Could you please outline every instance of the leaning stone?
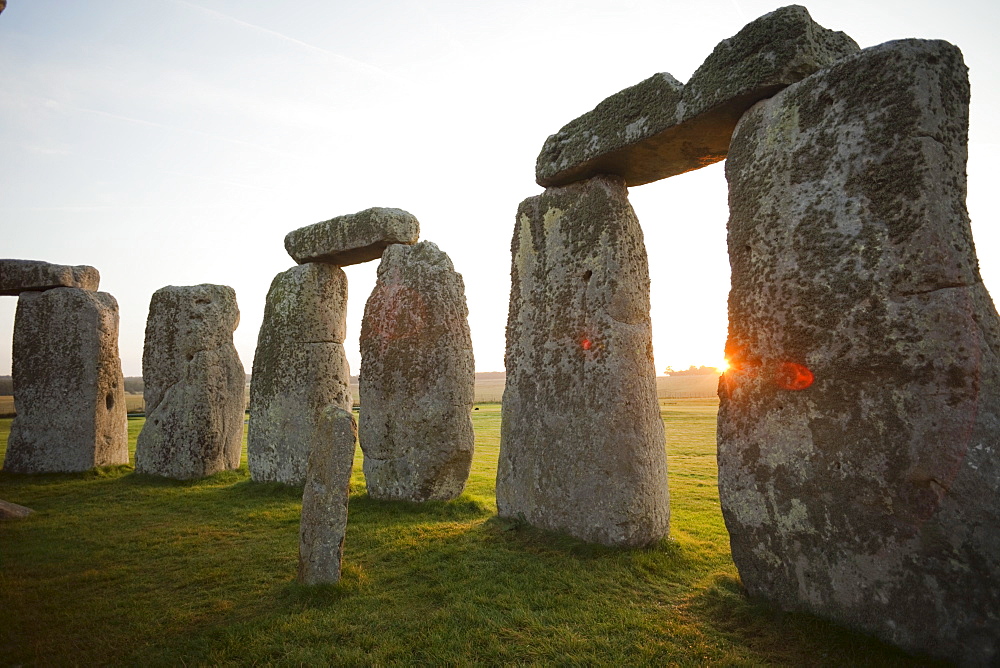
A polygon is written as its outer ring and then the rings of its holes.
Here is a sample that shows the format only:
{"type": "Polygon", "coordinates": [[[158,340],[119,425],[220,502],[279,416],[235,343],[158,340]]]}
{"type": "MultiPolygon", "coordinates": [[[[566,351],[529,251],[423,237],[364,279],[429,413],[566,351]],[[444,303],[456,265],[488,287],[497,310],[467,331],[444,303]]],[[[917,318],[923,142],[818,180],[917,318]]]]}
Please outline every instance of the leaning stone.
{"type": "Polygon", "coordinates": [[[0,259],[0,296],[15,296],[27,291],[42,291],[60,287],[71,287],[94,291],[99,290],[100,274],[96,268],[84,265],[75,266],[59,265],[41,261],[9,259],[0,259]]]}
{"type": "Polygon", "coordinates": [[[298,581],[304,584],[334,583],[340,580],[343,548],[347,523],[351,473],[357,440],[357,427],[352,413],[332,404],[324,409],[315,425],[316,434],[310,440],[316,444],[308,458],[308,470],[303,493],[300,530],[298,581]]]}
{"type": "Polygon", "coordinates": [[[390,208],[371,208],[357,213],[341,216],[292,231],[285,236],[285,249],[297,263],[320,262],[343,266],[366,262],[380,258],[385,248],[391,244],[414,244],[419,236],[419,223],[413,215],[403,210],[390,208]]]}
{"type": "Polygon", "coordinates": [[[7,519],[20,519],[26,517],[34,512],[32,509],[16,504],[2,500],[0,500],[0,520],[7,519]]]}
{"type": "Polygon", "coordinates": [[[668,73],[661,73],[612,96],[547,139],[536,162],[536,181],[543,186],[559,186],[605,173],[623,175],[628,186],[640,185],[706,166],[726,158],[731,135],[740,116],[756,102],[858,50],[857,44],[842,32],[829,31],[812,21],[805,7],[793,5],[776,10],[748,24],[738,34],[720,43],[684,87],[668,73]]]}
{"type": "Polygon", "coordinates": [[[424,241],[413,246],[393,245],[386,250],[378,269],[377,283],[366,305],[361,334],[360,419],[359,429],[368,494],[374,498],[412,501],[447,500],[461,495],[470,471],[475,443],[470,411],[474,402],[475,370],[464,283],[448,256],[433,243],[424,241]]]}
{"type": "Polygon", "coordinates": [[[20,473],[73,472],[129,462],[124,383],[118,349],[119,312],[117,301],[110,294],[75,288],[56,288],[43,292],[26,292],[19,297],[15,318],[13,344],[13,385],[16,416],[11,426],[4,463],[4,471],[20,473]]]}
{"type": "Polygon", "coordinates": [[[168,286],[156,291],[151,299],[146,328],[143,358],[143,374],[146,421],[136,443],[136,472],[183,480],[197,478],[240,467],[244,414],[245,373],[233,343],[233,332],[240,321],[235,291],[229,286],[203,284],[194,286],[168,286]]]}
{"type": "Polygon", "coordinates": [[[730,188],[729,250],[732,270],[728,356],[733,366],[722,378],[718,436],[719,490],[735,563],[750,594],[789,610],[805,611],[875,635],[912,652],[926,653],[971,666],[1000,663],[1000,388],[1000,321],[979,274],[965,203],[969,85],[960,50],[944,42],[905,40],[868,49],[792,86],[746,113],[735,133],[726,167],[730,188]]]}
{"type": "Polygon", "coordinates": [[[254,361],[250,393],[250,414],[248,430],[248,465],[253,480],[299,485],[305,482],[309,453],[318,446],[313,440],[325,434],[315,426],[328,404],[350,410],[352,403],[349,368],[343,343],[346,329],[347,279],[340,267],[318,263],[307,263],[277,274],[268,293],[254,361]]]}
{"type": "Polygon", "coordinates": [[[564,532],[583,540],[617,546],[648,545],[668,535],[669,502],[663,425],[657,403],[651,339],[648,265],[642,234],[621,178],[606,176],[549,190],[520,204],[512,245],[511,296],[507,330],[506,379],[496,493],[500,517],[519,518],[541,528],[564,532]]]}

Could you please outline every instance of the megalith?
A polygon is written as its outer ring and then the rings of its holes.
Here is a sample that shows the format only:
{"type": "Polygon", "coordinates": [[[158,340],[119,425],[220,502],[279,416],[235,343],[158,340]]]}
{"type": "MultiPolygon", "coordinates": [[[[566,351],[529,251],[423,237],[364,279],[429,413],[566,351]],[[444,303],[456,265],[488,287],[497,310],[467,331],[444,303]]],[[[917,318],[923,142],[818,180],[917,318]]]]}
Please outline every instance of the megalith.
{"type": "Polygon", "coordinates": [[[309,454],[306,480],[303,492],[300,531],[298,581],[304,584],[336,583],[340,578],[343,547],[347,524],[350,481],[357,440],[357,426],[352,413],[338,406],[330,405],[323,409],[314,424],[316,435],[311,440],[316,444],[309,454]]]}
{"type": "Polygon", "coordinates": [[[286,250],[297,263],[322,262],[342,267],[378,259],[390,244],[414,244],[419,237],[419,224],[415,216],[403,210],[391,208],[373,207],[357,213],[339,216],[332,219],[297,229],[287,234],[284,241],[286,250]]]}
{"type": "Polygon", "coordinates": [[[346,326],[347,278],[340,268],[329,264],[307,263],[277,274],[269,289],[255,355],[250,391],[250,415],[248,429],[248,465],[253,480],[299,485],[305,481],[309,452],[317,445],[315,438],[326,438],[327,433],[316,428],[326,406],[333,405],[350,411],[351,403],[349,368],[344,347],[346,326]]]}
{"type": "Polygon", "coordinates": [[[71,266],[54,264],[42,261],[13,259],[0,259],[0,296],[15,296],[27,291],[41,291],[61,287],[79,288],[91,291],[97,291],[100,283],[100,274],[96,268],[86,265],[71,266]]]}
{"type": "Polygon", "coordinates": [[[462,493],[470,471],[475,444],[471,416],[474,399],[475,369],[464,284],[448,256],[433,243],[425,241],[412,245],[391,245],[386,249],[379,266],[375,287],[366,304],[360,340],[361,350],[359,434],[368,494],[374,498],[412,501],[449,500],[462,493]]]}
{"type": "Polygon", "coordinates": [[[743,117],[732,139],[726,169],[730,190],[729,252],[732,267],[727,354],[732,366],[721,382],[718,427],[719,491],[735,562],[748,592],[788,610],[805,611],[878,636],[909,651],[927,653],[969,665],[994,665],[1000,656],[1000,320],[980,277],[965,204],[969,85],[960,50],[942,41],[902,40],[863,50],[759,103],[743,117]]]}
{"type": "Polygon", "coordinates": [[[233,343],[233,333],[240,321],[235,292],[230,286],[202,284],[193,286],[167,286],[156,291],[151,298],[143,354],[143,373],[146,421],[136,443],[136,472],[183,480],[197,478],[240,467],[245,404],[245,373],[233,343]]]}
{"type": "Polygon", "coordinates": [[[511,291],[505,360],[507,375],[503,400],[501,439],[496,490],[499,515],[568,534],[586,541],[621,546],[644,546],[668,535],[669,509],[664,431],[657,403],[651,339],[648,265],[642,234],[621,177],[603,176],[549,190],[525,200],[519,207],[512,243],[511,291]]]}
{"type": "Polygon", "coordinates": [[[23,292],[18,299],[13,336],[13,379],[16,416],[11,426],[3,469],[15,473],[74,472],[129,462],[124,384],[118,348],[119,310],[113,295],[78,288],[62,287],[40,292],[23,292]]]}
{"type": "Polygon", "coordinates": [[[794,5],[773,11],[748,24],[736,35],[720,43],[684,86],[668,73],[659,73],[602,101],[596,108],[567,124],[547,139],[536,161],[536,182],[543,186],[559,186],[601,174],[621,175],[631,187],[707,166],[725,158],[733,130],[742,114],[756,102],[858,50],[856,42],[843,33],[826,29],[813,22],[806,8],[794,5]]]}

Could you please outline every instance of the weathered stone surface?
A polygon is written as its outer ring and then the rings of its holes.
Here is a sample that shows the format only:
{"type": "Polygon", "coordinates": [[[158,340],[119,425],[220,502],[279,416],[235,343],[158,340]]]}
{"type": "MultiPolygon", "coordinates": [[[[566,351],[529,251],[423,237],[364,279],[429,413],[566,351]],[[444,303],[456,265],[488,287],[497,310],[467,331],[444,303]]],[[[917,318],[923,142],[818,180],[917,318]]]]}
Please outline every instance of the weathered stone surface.
{"type": "Polygon", "coordinates": [[[26,292],[19,297],[15,318],[13,344],[13,379],[16,416],[11,426],[4,463],[4,471],[20,473],[69,472],[89,470],[95,467],[128,463],[127,424],[123,379],[118,349],[119,305],[110,294],[75,288],[57,288],[43,292],[26,292]]]}
{"type": "Polygon", "coordinates": [[[167,286],[156,291],[151,298],[143,355],[143,374],[146,420],[136,444],[136,472],[183,480],[196,478],[239,467],[244,415],[245,372],[233,343],[233,332],[240,321],[235,291],[229,286],[202,284],[194,286],[167,286]]]}
{"type": "Polygon", "coordinates": [[[470,416],[474,399],[475,370],[464,284],[447,255],[432,242],[422,242],[412,246],[394,245],[387,248],[379,267],[376,285],[366,305],[361,334],[360,413],[360,441],[364,454],[364,469],[368,493],[374,498],[416,501],[453,499],[462,493],[469,474],[474,450],[474,435],[470,416]]]}
{"type": "Polygon", "coordinates": [[[419,223],[413,215],[400,209],[375,207],[297,229],[287,234],[285,238],[285,249],[297,263],[320,262],[344,266],[380,259],[385,248],[392,244],[415,244],[419,236],[419,223]]]}
{"type": "Polygon", "coordinates": [[[309,454],[317,445],[313,440],[326,434],[316,427],[324,409],[331,404],[350,411],[351,403],[349,367],[343,344],[346,330],[347,278],[340,268],[329,264],[307,263],[277,274],[268,293],[254,361],[250,395],[250,419],[248,429],[248,464],[253,480],[300,484],[305,481],[309,454]]]}
{"type": "Polygon", "coordinates": [[[33,510],[27,507],[2,500],[0,500],[0,520],[5,519],[21,519],[26,517],[34,512],[33,510]]]}
{"type": "Polygon", "coordinates": [[[27,291],[41,291],[61,287],[71,287],[94,291],[99,288],[100,274],[96,268],[84,265],[75,266],[59,265],[41,261],[10,259],[0,259],[0,296],[15,296],[27,291]]]}
{"type": "Polygon", "coordinates": [[[600,174],[618,174],[625,178],[627,186],[639,185],[706,166],[726,158],[731,135],[741,115],[756,102],[858,50],[857,44],[845,34],[828,30],[813,22],[805,8],[793,5],[776,10],[748,24],[738,34],[720,43],[684,86],[667,73],[661,73],[612,96],[547,139],[536,162],[536,181],[543,186],[559,186],[600,174]]]}
{"type": "Polygon", "coordinates": [[[357,427],[352,413],[338,406],[331,405],[324,408],[315,424],[316,436],[310,439],[315,445],[308,458],[308,471],[303,493],[300,533],[298,580],[304,584],[334,583],[340,579],[343,546],[347,523],[351,473],[357,438],[357,427]]]}
{"type": "Polygon", "coordinates": [[[506,376],[496,494],[500,517],[519,518],[541,528],[564,532],[587,541],[620,546],[643,546],[668,535],[669,505],[663,426],[657,404],[651,338],[648,265],[642,234],[620,177],[598,177],[568,186],[550,189],[520,204],[512,244],[511,297],[507,329],[506,376]]]}
{"type": "Polygon", "coordinates": [[[1000,321],[980,278],[965,205],[965,173],[969,88],[960,51],[945,42],[905,40],[868,49],[798,83],[746,113],[734,135],[726,167],[730,186],[729,250],[732,268],[727,355],[733,364],[720,387],[718,450],[720,495],[735,562],[749,592],[790,610],[804,610],[879,636],[910,651],[925,652],[973,666],[1000,662],[1000,464],[1000,321]]]}

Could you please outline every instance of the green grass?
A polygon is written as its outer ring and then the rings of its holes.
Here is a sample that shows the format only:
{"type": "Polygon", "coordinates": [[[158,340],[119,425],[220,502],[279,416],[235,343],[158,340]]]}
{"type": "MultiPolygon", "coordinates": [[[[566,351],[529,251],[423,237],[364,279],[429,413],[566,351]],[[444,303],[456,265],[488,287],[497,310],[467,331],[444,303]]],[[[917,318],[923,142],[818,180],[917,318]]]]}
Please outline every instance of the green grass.
{"type": "MultiPolygon", "coordinates": [[[[22,476],[0,473],[0,498],[36,509],[28,519],[0,523],[0,665],[290,665],[535,664],[698,665],[908,665],[914,662],[887,646],[805,615],[781,614],[745,599],[731,558],[715,485],[715,400],[667,400],[661,408],[667,425],[672,513],[672,537],[649,549],[614,551],[495,518],[494,479],[499,441],[499,404],[488,404],[473,412],[478,448],[466,494],[453,503],[381,503],[367,498],[358,455],[354,474],[342,580],[338,585],[306,588],[295,583],[301,489],[250,482],[246,468],[187,483],[138,476],[127,465],[83,474],[22,476]]],[[[0,456],[5,449],[10,420],[0,420],[0,456]]],[[[131,447],[143,420],[129,420],[131,447]]]]}

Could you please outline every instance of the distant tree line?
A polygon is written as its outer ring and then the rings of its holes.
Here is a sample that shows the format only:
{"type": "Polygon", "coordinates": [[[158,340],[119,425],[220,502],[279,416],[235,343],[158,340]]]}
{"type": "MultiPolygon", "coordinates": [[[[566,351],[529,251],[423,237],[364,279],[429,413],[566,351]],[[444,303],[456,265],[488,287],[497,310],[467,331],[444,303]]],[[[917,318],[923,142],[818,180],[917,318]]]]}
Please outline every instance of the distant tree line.
{"type": "Polygon", "coordinates": [[[697,366],[691,365],[687,370],[675,370],[669,366],[665,368],[665,375],[670,376],[685,376],[708,375],[719,375],[719,371],[718,368],[710,366],[697,366]]]}

